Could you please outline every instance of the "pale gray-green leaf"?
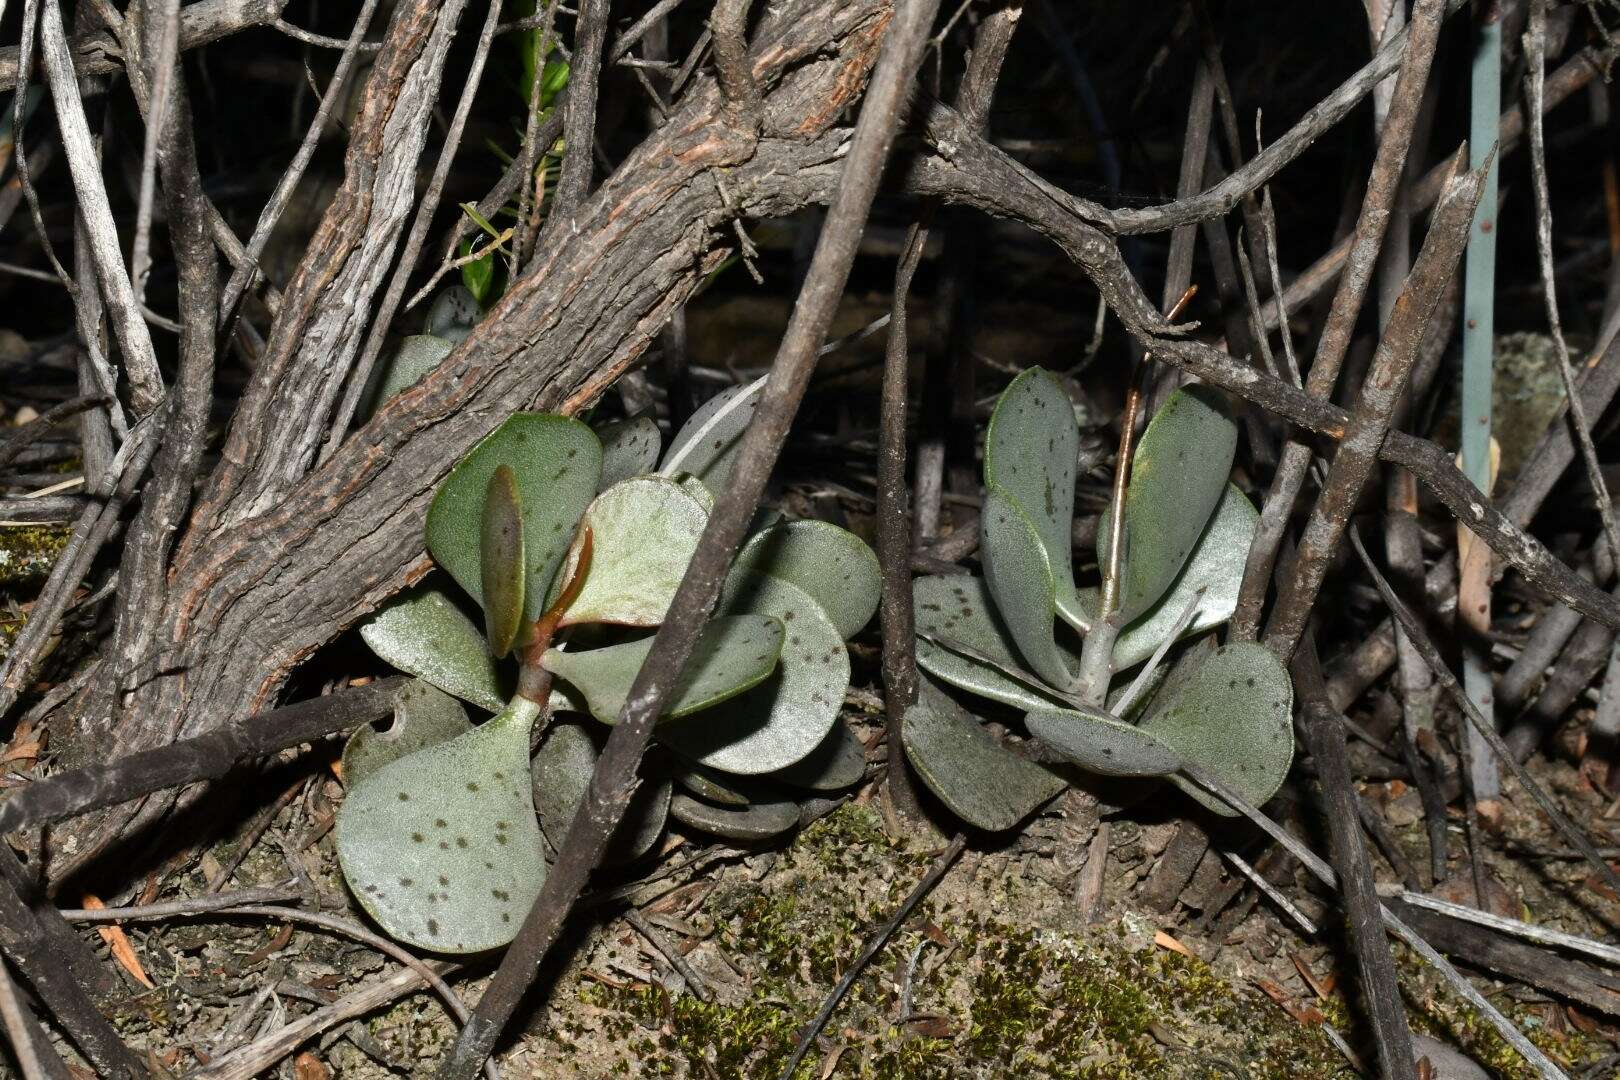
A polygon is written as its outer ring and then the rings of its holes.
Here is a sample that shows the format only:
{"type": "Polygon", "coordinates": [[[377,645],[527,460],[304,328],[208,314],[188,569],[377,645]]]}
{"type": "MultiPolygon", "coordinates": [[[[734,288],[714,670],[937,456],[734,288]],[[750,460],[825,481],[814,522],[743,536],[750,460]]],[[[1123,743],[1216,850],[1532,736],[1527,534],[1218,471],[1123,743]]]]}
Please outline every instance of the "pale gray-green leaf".
{"type": "MultiPolygon", "coordinates": [[[[1292,687],[1287,671],[1266,647],[1247,641],[1218,648],[1187,677],[1165,687],[1141,727],[1174,749],[1186,764],[1198,766],[1226,782],[1253,805],[1263,805],[1283,783],[1292,760],[1294,746],[1291,721],[1292,687]]],[[[1229,817],[1238,813],[1179,776],[1176,783],[1212,811],[1229,817]]]]}
{"type": "Polygon", "coordinates": [[[766,378],[762,376],[753,382],[721,391],[698,408],[672,440],[659,470],[665,477],[686,473],[699,478],[713,492],[725,491],[742,435],[751,420],[766,378]]]}
{"type": "Polygon", "coordinates": [[[342,780],[348,788],[356,787],[387,764],[408,754],[449,741],[472,730],[465,708],[458,700],[421,679],[412,679],[395,696],[393,721],[386,729],[378,730],[369,724],[362,725],[348,737],[342,756],[342,780]]]}
{"type": "Polygon", "coordinates": [[[762,683],[743,694],[693,716],[661,725],[657,736],[688,759],[731,774],[754,775],[780,770],[808,756],[822,743],[837,718],[850,678],[849,656],[837,628],[809,595],[783,580],[752,574],[745,587],[729,579],[725,595],[737,598],[722,610],[729,614],[753,613],[773,616],[783,623],[784,637],[778,669],[762,683]]]}
{"type": "Polygon", "coordinates": [[[455,285],[440,291],[429,307],[425,322],[425,333],[447,339],[459,343],[471,334],[481,315],[478,303],[472,292],[463,285],[455,285]]]}
{"type": "Polygon", "coordinates": [[[340,866],[357,900],[390,936],[415,947],[442,953],[477,953],[506,945],[516,933],[545,880],[546,870],[532,798],[529,764],[530,727],[540,708],[520,699],[501,714],[466,735],[392,761],[349,791],[337,815],[335,834],[340,866]]]}
{"type": "Polygon", "coordinates": [[[378,656],[400,670],[424,680],[449,693],[491,711],[501,711],[507,698],[501,692],[496,663],[478,629],[453,601],[439,589],[424,588],[392,600],[360,628],[361,637],[378,656]]]}
{"type": "MultiPolygon", "coordinates": [[[[661,719],[675,719],[713,706],[764,682],[776,667],[784,636],[782,622],[770,616],[753,614],[715,618],[706,625],[696,644],[669,707],[661,719]]],[[[652,647],[652,637],[597,649],[578,651],[548,650],[541,664],[582,694],[593,716],[608,724],[616,723],[634,680],[652,647]]]]}
{"type": "Polygon", "coordinates": [[[983,727],[979,721],[942,694],[927,695],[905,713],[901,731],[908,758],[929,788],[959,817],[974,827],[999,832],[1017,824],[1065,788],[1064,779],[999,744],[983,727]]]}
{"type": "MultiPolygon", "coordinates": [[[[1188,561],[1172,586],[1157,603],[1121,631],[1114,647],[1113,661],[1116,672],[1147,660],[1171,632],[1198,590],[1203,588],[1190,621],[1180,633],[1183,638],[1225,623],[1234,612],[1249,549],[1258,520],[1258,512],[1236,486],[1229,484],[1188,561]]],[[[1078,594],[1084,611],[1093,617],[1097,607],[1096,589],[1082,589],[1078,594]]]]}
{"type": "Polygon", "coordinates": [[[744,573],[764,574],[784,580],[802,589],[820,605],[846,640],[863,628],[876,612],[881,590],[881,572],[875,554],[858,536],[831,523],[815,520],[801,520],[769,527],[750,538],[737,556],[734,567],[744,573]]]}
{"type": "Polygon", "coordinates": [[[1066,651],[1059,647],[1055,637],[1056,595],[1053,575],[1037,530],[1015,500],[993,485],[987,485],[981,513],[981,553],[987,587],[1026,667],[1061,691],[1070,692],[1076,689],[1077,678],[1066,651]]]}
{"type": "Polygon", "coordinates": [[[367,404],[362,414],[369,417],[387,400],[414,385],[435,368],[453,351],[456,343],[443,337],[424,334],[405,337],[395,352],[386,359],[370,383],[371,387],[366,396],[367,404]]]}
{"type": "MultiPolygon", "coordinates": [[[[969,575],[945,575],[916,578],[913,583],[913,604],[917,633],[965,645],[1005,668],[1024,668],[1024,663],[997,612],[983,580],[969,575]]],[[[947,683],[983,697],[1027,710],[1059,706],[1059,701],[993,667],[937,641],[918,636],[916,644],[918,665],[947,683]]],[[[1079,657],[1069,654],[1076,665],[1079,657]]]]}
{"type": "Polygon", "coordinates": [[[681,824],[727,839],[744,842],[756,842],[780,836],[796,828],[799,822],[799,807],[788,801],[756,803],[743,808],[716,806],[683,794],[675,794],[671,800],[670,815],[681,824]]]}
{"type": "Polygon", "coordinates": [[[661,436],[657,423],[653,418],[643,415],[608,424],[597,430],[604,454],[601,486],[604,490],[623,480],[651,473],[656,466],[661,446],[661,436]]]}
{"type": "Polygon", "coordinates": [[[1028,712],[1025,723],[1031,733],[1083,769],[1105,776],[1161,776],[1176,771],[1181,763],[1175,751],[1150,733],[1115,719],[1099,711],[1085,712],[1069,709],[1050,709],[1028,712]]]}
{"type": "MultiPolygon", "coordinates": [[[[1236,444],[1236,426],[1227,415],[1217,390],[1199,384],[1175,391],[1149,424],[1134,455],[1125,508],[1127,527],[1118,618],[1130,623],[1162,598],[1181,572],[1227,488],[1236,444]]],[[[1106,551],[1109,520],[1105,514],[1105,527],[1099,530],[1099,556],[1106,551]]]]}
{"type": "Polygon", "coordinates": [[[549,587],[572,542],[577,523],[596,492],[601,471],[601,446],[588,427],[574,419],[550,414],[518,413],[506,420],[455,466],[439,487],[427,514],[426,541],[432,555],[470,595],[483,604],[480,551],[482,514],[489,478],[500,464],[510,465],[515,475],[523,522],[526,574],[524,614],[531,623],[542,614],[549,587]]]}
{"type": "Polygon", "coordinates": [[[598,622],[651,627],[661,622],[704,528],[707,515],[702,506],[678,484],[664,477],[646,476],[624,481],[601,493],[585,511],[582,526],[591,528],[592,555],[582,588],[561,619],[564,626],[598,622]]]}
{"type": "Polygon", "coordinates": [[[1046,552],[1055,590],[1055,601],[1065,618],[1073,619],[1072,525],[1075,477],[1079,451],[1079,429],[1071,402],[1054,375],[1042,368],[1030,368],[1013,380],[998,399],[985,438],[983,474],[986,485],[993,485],[1017,502],[1034,527],[1046,552]]]}
{"type": "Polygon", "coordinates": [[[820,791],[834,791],[850,787],[864,778],[866,767],[865,747],[844,722],[838,720],[821,744],[807,757],[773,774],[772,778],[799,788],[820,791]]]}
{"type": "MultiPolygon", "coordinates": [[[[585,724],[564,721],[551,724],[532,763],[533,797],[542,830],[554,849],[560,849],[590,782],[601,753],[600,731],[585,724]]],[[[611,866],[633,861],[652,849],[663,832],[672,788],[669,780],[643,783],[634,794],[603,855],[604,863],[611,866]]]]}

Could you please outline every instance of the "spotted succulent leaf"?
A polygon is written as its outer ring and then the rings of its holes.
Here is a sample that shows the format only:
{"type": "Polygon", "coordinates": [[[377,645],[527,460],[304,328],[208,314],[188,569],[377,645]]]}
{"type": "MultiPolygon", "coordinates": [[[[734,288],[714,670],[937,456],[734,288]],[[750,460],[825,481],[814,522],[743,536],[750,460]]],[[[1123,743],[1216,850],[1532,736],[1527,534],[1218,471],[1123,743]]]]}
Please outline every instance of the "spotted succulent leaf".
{"type": "Polygon", "coordinates": [[[743,573],[767,574],[796,586],[812,597],[847,640],[864,627],[876,612],[881,591],[881,572],[875,555],[866,543],[847,530],[824,521],[802,520],[775,525],[753,535],[739,552],[734,565],[743,573]]]}
{"type": "Polygon", "coordinates": [[[495,661],[483,637],[473,623],[441,589],[422,588],[392,600],[361,626],[361,637],[378,656],[396,668],[489,711],[500,711],[505,704],[495,661]]]}
{"type": "Polygon", "coordinates": [[[572,542],[578,522],[596,492],[602,468],[602,450],[592,430],[574,419],[550,414],[518,413],[501,424],[452,469],[440,486],[430,506],[425,530],[427,545],[435,560],[483,607],[481,555],[483,513],[491,475],[503,464],[512,470],[521,511],[525,568],[524,619],[532,623],[543,612],[548,590],[572,542]]]}
{"type": "Polygon", "coordinates": [[[335,835],[340,867],[356,899],[389,935],[412,946],[440,953],[465,954],[501,947],[512,940],[545,880],[547,870],[533,806],[529,764],[530,728],[540,708],[520,698],[499,715],[465,735],[391,761],[350,789],[337,815],[335,835]]]}
{"type": "MultiPolygon", "coordinates": [[[[1156,699],[1151,712],[1141,723],[1141,729],[1172,748],[1186,764],[1198,766],[1226,782],[1253,805],[1261,805],[1274,795],[1286,777],[1294,751],[1291,720],[1292,686],[1286,669],[1266,647],[1246,642],[1219,647],[1185,677],[1166,684],[1156,699]]],[[[1177,785],[1216,813],[1231,816],[1237,813],[1187,780],[1176,776],[1177,785]]]]}

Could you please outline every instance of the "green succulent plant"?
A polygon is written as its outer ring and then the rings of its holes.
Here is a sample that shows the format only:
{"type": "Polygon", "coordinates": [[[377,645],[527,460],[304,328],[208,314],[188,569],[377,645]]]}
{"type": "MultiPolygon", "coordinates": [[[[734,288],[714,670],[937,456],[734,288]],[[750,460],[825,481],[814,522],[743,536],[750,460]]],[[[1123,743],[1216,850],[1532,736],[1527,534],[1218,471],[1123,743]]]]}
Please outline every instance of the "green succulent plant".
{"type": "MultiPolygon", "coordinates": [[[[1178,774],[1194,765],[1224,780],[1255,804],[1268,800],[1282,783],[1292,759],[1292,688],[1285,669],[1268,650],[1251,642],[1187,651],[1168,674],[1152,665],[1175,641],[1217,627],[1232,615],[1258,513],[1229,479],[1237,433],[1216,392],[1200,385],[1175,391],[1149,423],[1131,461],[1116,574],[1106,608],[1101,587],[1076,587],[1071,535],[1080,431],[1069,398],[1054,375],[1035,367],[1015,378],[997,402],[986,437],[980,550],[984,576],[922,576],[913,583],[918,663],[937,682],[1024,711],[1028,732],[1080,769],[1107,776],[1167,777],[1217,813],[1233,814],[1178,774]],[[1114,678],[1150,661],[1128,688],[1113,687],[1114,678]]],[[[902,735],[908,757],[926,784],[964,821],[990,831],[1012,827],[1063,788],[1061,777],[995,741],[952,696],[927,681],[918,702],[903,718],[902,735]]],[[[1113,511],[1098,530],[1098,565],[1109,567],[1113,511]]]]}
{"type": "MultiPolygon", "coordinates": [[[[398,697],[391,728],[355,732],[344,753],[347,793],[335,825],[339,863],[356,898],[390,936],[427,950],[468,954],[509,943],[547,876],[546,843],[560,844],[589,782],[608,725],[615,723],[705,526],[710,504],[752,411],[754,386],[722,394],[692,418],[661,457],[660,431],[648,418],[630,419],[595,431],[575,418],[520,412],[501,424],[452,469],[432,498],[425,525],[426,545],[443,576],[394,599],[359,628],[363,639],[382,659],[415,678],[398,697]],[[462,702],[495,715],[474,726],[462,702]]],[[[609,851],[609,858],[635,859],[655,845],[667,818],[734,838],[756,839],[792,828],[799,822],[794,793],[848,786],[864,776],[864,753],[839,716],[851,672],[845,641],[869,621],[878,603],[877,559],[859,538],[827,522],[805,520],[768,524],[746,541],[655,736],[664,749],[609,851]]]]}

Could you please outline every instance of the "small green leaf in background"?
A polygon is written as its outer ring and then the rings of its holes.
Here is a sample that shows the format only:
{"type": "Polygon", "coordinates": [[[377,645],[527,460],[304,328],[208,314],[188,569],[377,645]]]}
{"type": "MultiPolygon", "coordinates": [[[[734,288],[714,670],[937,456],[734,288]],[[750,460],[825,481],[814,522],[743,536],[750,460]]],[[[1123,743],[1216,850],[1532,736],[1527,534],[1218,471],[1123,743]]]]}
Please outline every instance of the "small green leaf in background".
{"type": "MultiPolygon", "coordinates": [[[[1266,647],[1246,641],[1218,648],[1184,679],[1168,681],[1139,727],[1172,748],[1186,764],[1199,766],[1227,783],[1253,805],[1260,806],[1272,797],[1284,781],[1293,757],[1292,686],[1286,669],[1266,647]]],[[[1237,812],[1182,777],[1173,778],[1191,796],[1219,815],[1234,816],[1237,812]]]]}
{"type": "Polygon", "coordinates": [[[550,414],[521,412],[513,415],[473,448],[442,482],[430,506],[425,531],[427,546],[437,562],[483,606],[481,554],[483,512],[490,476],[503,464],[514,472],[523,525],[524,558],[527,570],[524,586],[524,618],[531,623],[541,615],[551,583],[572,542],[579,519],[595,494],[601,473],[602,451],[596,436],[585,424],[571,418],[550,414]]]}
{"type": "Polygon", "coordinates": [[[396,694],[393,723],[381,732],[369,724],[362,725],[349,736],[342,755],[342,779],[347,788],[354,788],[391,762],[414,752],[447,742],[473,729],[464,708],[457,699],[421,679],[412,679],[396,694]]]}
{"type": "Polygon", "coordinates": [[[924,682],[919,702],[906,711],[901,728],[907,756],[926,784],[956,815],[975,827],[995,832],[1011,828],[1068,786],[1060,776],[1002,746],[979,722],[952,699],[924,682]]]}
{"type": "Polygon", "coordinates": [[[501,692],[495,661],[477,627],[443,591],[427,587],[392,600],[359,628],[363,640],[377,655],[397,669],[421,679],[457,697],[493,712],[503,709],[506,698],[501,692]]]}
{"type": "MultiPolygon", "coordinates": [[[[1182,570],[1227,488],[1238,435],[1216,390],[1200,385],[1177,389],[1150,422],[1133,458],[1125,509],[1127,523],[1118,618],[1123,624],[1133,621],[1162,597],[1182,570]]],[[[1099,559],[1105,559],[1111,523],[1107,514],[1099,534],[1099,559]]]]}
{"type": "MultiPolygon", "coordinates": [[[[464,262],[461,267],[461,282],[475,299],[480,308],[488,308],[497,297],[495,292],[497,269],[494,251],[489,251],[477,258],[464,262]]],[[[458,255],[465,260],[472,256],[477,236],[468,236],[462,240],[458,248],[458,255]]]]}
{"type": "MultiPolygon", "coordinates": [[[[782,622],[766,615],[744,615],[713,618],[705,627],[681,676],[673,701],[660,719],[675,719],[710,707],[762,683],[776,667],[784,636],[782,622]]],[[[584,696],[593,715],[604,723],[616,723],[634,680],[652,647],[653,637],[585,651],[548,650],[541,663],[584,696]]]]}
{"type": "Polygon", "coordinates": [[[516,641],[522,620],[524,604],[524,541],[520,505],[515,475],[509,465],[501,464],[495,469],[488,482],[481,524],[480,570],[486,620],[486,636],[492,653],[498,658],[507,655],[516,641]]]}
{"type": "Polygon", "coordinates": [[[582,589],[565,611],[560,626],[607,623],[635,626],[654,626],[661,622],[690,560],[708,517],[702,506],[676,483],[664,477],[644,476],[620,482],[598,495],[584,512],[581,527],[591,529],[592,556],[582,589]]]}
{"type": "Polygon", "coordinates": [[[390,936],[409,945],[438,953],[473,953],[501,947],[513,939],[548,875],[534,809],[529,757],[530,729],[541,707],[519,698],[499,715],[465,735],[394,760],[349,790],[338,812],[334,835],[341,868],[356,899],[390,936]]]}

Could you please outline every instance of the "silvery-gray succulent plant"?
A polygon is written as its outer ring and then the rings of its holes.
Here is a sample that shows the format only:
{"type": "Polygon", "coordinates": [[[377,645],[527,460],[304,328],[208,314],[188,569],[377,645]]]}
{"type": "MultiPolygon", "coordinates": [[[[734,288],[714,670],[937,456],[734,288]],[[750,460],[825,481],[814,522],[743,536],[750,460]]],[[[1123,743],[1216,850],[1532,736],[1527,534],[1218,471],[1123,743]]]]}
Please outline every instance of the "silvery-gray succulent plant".
{"type": "MultiPolygon", "coordinates": [[[[450,582],[429,582],[392,601],[361,627],[361,636],[381,658],[415,678],[399,696],[391,728],[356,732],[343,754],[346,795],[336,823],[336,844],[345,879],[369,914],[393,937],[434,952],[467,953],[503,946],[515,934],[547,874],[545,840],[559,844],[582,798],[602,743],[602,724],[614,724],[689,561],[753,407],[757,384],[723,392],[697,412],[662,455],[658,427],[648,418],[631,419],[594,431],[575,418],[520,412],[500,425],[451,470],[435,494],[424,526],[427,549],[450,582]],[[475,727],[462,702],[495,714],[475,727]],[[482,612],[482,627],[463,609],[463,596],[482,612]],[[536,723],[542,723],[540,750],[530,763],[536,723]]],[[[670,767],[643,786],[609,857],[634,858],[654,846],[669,815],[695,827],[746,840],[772,835],[798,824],[792,792],[847,787],[865,775],[862,750],[839,716],[851,672],[845,642],[873,616],[880,588],[876,557],[859,538],[827,522],[770,522],[745,543],[657,734],[670,767]],[[692,793],[672,798],[672,783],[692,793]]]]}
{"type": "MultiPolygon", "coordinates": [[[[1176,639],[1213,629],[1231,617],[1258,514],[1229,479],[1237,435],[1217,393],[1199,385],[1175,391],[1147,426],[1131,462],[1114,588],[1076,588],[1071,538],[1079,433],[1071,401],[1054,375],[1036,367],[1019,375],[999,398],[986,435],[981,540],[982,576],[925,576],[914,581],[918,663],[938,682],[1022,710],[1029,733],[1086,771],[1110,776],[1167,777],[1220,814],[1233,813],[1178,774],[1189,765],[1212,773],[1257,805],[1276,793],[1292,761],[1292,689],[1286,671],[1268,650],[1251,642],[1188,652],[1165,678],[1161,669],[1141,673],[1126,689],[1112,686],[1115,675],[1156,663],[1176,639]]],[[[1000,745],[953,697],[926,681],[919,702],[904,717],[902,732],[908,756],[927,785],[959,816],[976,827],[995,830],[1011,827],[1064,788],[1058,775],[1000,745]]],[[[1109,566],[1113,511],[1099,528],[1098,566],[1109,566]]]]}

